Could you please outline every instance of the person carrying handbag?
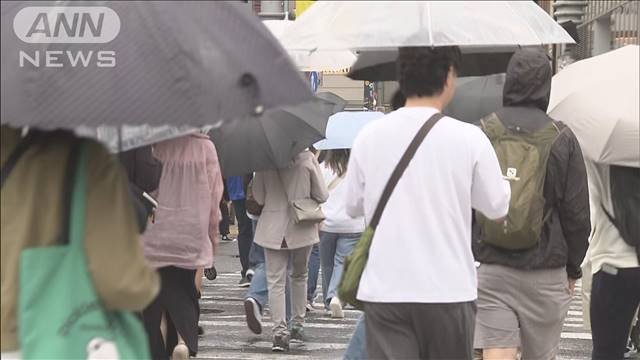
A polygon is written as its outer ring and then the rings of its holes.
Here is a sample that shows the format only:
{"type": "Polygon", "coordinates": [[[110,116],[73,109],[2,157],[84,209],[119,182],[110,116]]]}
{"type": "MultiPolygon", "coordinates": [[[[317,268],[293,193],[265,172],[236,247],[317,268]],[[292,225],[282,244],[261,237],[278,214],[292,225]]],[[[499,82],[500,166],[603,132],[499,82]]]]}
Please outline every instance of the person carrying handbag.
{"type": "Polygon", "coordinates": [[[303,326],[306,310],[307,270],[309,255],[313,244],[319,243],[318,224],[323,218],[319,205],[328,199],[328,190],[321,173],[319,165],[311,152],[305,150],[294,158],[290,167],[286,169],[259,172],[254,176],[252,189],[255,200],[259,205],[264,205],[256,230],[254,242],[264,248],[270,307],[274,324],[273,331],[273,351],[281,352],[288,350],[290,338],[295,341],[303,340],[303,326]],[[287,327],[285,312],[285,286],[289,259],[291,259],[292,319],[291,334],[287,327]]]}

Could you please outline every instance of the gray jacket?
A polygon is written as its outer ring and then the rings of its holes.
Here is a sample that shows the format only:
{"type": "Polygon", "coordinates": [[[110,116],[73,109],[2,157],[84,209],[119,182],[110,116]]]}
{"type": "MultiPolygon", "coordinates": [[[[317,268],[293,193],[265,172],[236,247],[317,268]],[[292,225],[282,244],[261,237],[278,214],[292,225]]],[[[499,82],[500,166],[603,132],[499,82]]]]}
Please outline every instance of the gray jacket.
{"type": "Polygon", "coordinates": [[[292,249],[309,246],[319,242],[318,224],[296,224],[291,215],[290,201],[306,198],[312,198],[320,203],[324,203],[328,198],[329,194],[318,163],[312,153],[305,150],[294,158],[292,166],[286,169],[257,172],[254,178],[252,187],[253,195],[257,203],[264,206],[257,226],[254,240],[257,244],[270,249],[281,249],[283,238],[286,242],[287,248],[292,249]]]}
{"type": "MultiPolygon", "coordinates": [[[[568,127],[561,125],[561,132],[552,148],[548,163],[543,195],[545,199],[545,211],[550,211],[551,215],[544,225],[538,245],[534,248],[522,251],[510,251],[497,248],[483,242],[481,229],[475,223],[473,230],[473,249],[476,260],[482,263],[498,264],[521,269],[532,269],[566,267],[569,277],[575,279],[582,277],[580,266],[587,250],[590,231],[589,197],[586,170],[580,147],[576,137],[568,127]]],[[[516,126],[534,132],[552,120],[546,113],[550,94],[552,73],[547,55],[537,50],[518,50],[509,63],[503,94],[503,108],[495,112],[506,127],[516,126]]]]}

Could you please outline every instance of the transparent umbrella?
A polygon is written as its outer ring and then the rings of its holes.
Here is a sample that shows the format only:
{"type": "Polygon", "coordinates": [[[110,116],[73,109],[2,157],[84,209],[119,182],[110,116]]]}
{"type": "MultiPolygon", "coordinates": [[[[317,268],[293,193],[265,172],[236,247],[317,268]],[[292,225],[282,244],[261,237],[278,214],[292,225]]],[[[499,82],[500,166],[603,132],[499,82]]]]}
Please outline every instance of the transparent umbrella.
{"type": "Polygon", "coordinates": [[[292,25],[287,29],[287,34],[281,40],[287,50],[323,51],[328,50],[363,50],[386,49],[408,46],[447,46],[452,45],[469,47],[482,46],[533,45],[561,43],[575,43],[568,33],[536,4],[532,1],[319,1],[312,6],[292,25]]]}

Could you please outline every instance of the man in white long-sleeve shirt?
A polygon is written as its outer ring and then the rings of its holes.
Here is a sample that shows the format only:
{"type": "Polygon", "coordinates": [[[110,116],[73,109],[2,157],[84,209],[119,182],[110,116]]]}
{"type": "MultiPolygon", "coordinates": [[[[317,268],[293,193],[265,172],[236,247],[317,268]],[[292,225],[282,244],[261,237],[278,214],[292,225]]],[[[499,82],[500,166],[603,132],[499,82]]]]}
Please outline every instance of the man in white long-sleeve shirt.
{"type": "MultiPolygon", "coordinates": [[[[476,274],[471,246],[472,207],[495,220],[507,215],[510,196],[509,184],[503,180],[497,157],[489,141],[480,129],[447,116],[437,123],[419,148],[393,192],[383,213],[370,249],[369,258],[360,283],[358,299],[365,302],[367,351],[370,358],[442,358],[471,359],[477,291],[476,274]]],[[[452,100],[460,54],[457,48],[414,48],[400,48],[398,60],[400,88],[407,98],[405,107],[391,113],[366,127],[357,138],[353,147],[346,182],[348,188],[346,202],[348,214],[354,217],[363,215],[370,220],[392,171],[420,127],[434,114],[441,111],[452,100]]]]}

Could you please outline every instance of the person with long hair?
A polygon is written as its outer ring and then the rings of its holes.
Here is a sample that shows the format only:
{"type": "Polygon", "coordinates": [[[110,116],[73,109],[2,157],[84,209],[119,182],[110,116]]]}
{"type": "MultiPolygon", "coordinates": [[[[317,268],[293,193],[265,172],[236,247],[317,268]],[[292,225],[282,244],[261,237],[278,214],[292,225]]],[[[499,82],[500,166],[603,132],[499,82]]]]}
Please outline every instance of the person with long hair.
{"type": "Polygon", "coordinates": [[[337,294],[337,289],[342,273],[345,258],[351,254],[365,227],[364,217],[351,218],[346,212],[345,205],[346,188],[343,180],[346,175],[350,152],[350,149],[334,149],[327,152],[326,159],[322,167],[322,172],[330,194],[327,203],[323,204],[323,210],[326,218],[320,227],[320,253],[322,273],[322,289],[325,308],[330,310],[333,318],[344,318],[343,305],[337,294]]]}

